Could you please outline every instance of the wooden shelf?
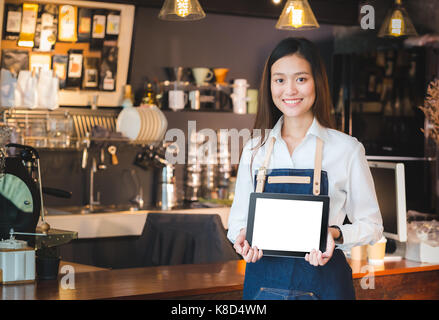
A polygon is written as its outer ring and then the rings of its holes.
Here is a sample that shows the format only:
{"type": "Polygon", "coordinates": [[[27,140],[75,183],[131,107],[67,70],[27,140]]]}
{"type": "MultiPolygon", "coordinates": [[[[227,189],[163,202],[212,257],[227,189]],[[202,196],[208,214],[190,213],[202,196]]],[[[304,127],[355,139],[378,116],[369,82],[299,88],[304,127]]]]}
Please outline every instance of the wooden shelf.
{"type": "Polygon", "coordinates": [[[242,129],[247,129],[252,130],[256,116],[256,114],[238,114],[231,112],[198,111],[179,111],[175,112],[171,111],[163,111],[167,118],[168,122],[168,130],[171,128],[177,128],[183,130],[185,133],[188,129],[188,121],[196,121],[196,130],[198,131],[202,129],[209,128],[214,130],[225,129],[237,129],[238,131],[242,129]]]}
{"type": "Polygon", "coordinates": [[[89,51],[89,42],[75,42],[77,43],[69,42],[56,42],[55,45],[54,50],[49,52],[45,52],[33,51],[32,48],[23,47],[19,47],[16,40],[1,40],[1,49],[12,49],[19,50],[28,51],[30,55],[35,54],[46,54],[52,56],[56,54],[67,55],[70,49],[74,49],[83,50],[84,56],[91,57],[96,57],[101,58],[101,51],[89,51]]]}

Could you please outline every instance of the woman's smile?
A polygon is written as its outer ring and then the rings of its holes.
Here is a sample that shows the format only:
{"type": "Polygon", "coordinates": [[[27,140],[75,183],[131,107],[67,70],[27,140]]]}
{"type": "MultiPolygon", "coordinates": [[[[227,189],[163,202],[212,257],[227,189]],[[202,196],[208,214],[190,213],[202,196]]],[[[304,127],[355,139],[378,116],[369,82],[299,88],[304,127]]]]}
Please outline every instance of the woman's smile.
{"type": "Polygon", "coordinates": [[[301,98],[297,99],[283,99],[283,102],[287,105],[285,106],[292,107],[296,106],[301,102],[302,102],[303,99],[299,99],[301,98]]]}

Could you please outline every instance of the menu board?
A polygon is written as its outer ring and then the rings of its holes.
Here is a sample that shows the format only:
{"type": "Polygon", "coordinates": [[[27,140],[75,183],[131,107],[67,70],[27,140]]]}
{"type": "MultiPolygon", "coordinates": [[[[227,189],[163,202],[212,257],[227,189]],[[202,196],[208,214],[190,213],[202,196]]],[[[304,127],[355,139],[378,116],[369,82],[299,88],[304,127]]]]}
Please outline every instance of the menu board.
{"type": "Polygon", "coordinates": [[[27,2],[22,4],[6,3],[4,8],[2,41],[9,41],[8,46],[13,48],[15,55],[8,54],[8,66],[23,65],[23,53],[29,60],[25,65],[37,71],[40,70],[53,69],[55,74],[59,79],[60,87],[112,91],[116,91],[117,59],[118,48],[117,43],[120,31],[121,12],[117,10],[111,10],[66,4],[46,4],[27,2]],[[16,63],[9,60],[17,58],[16,63]],[[23,52],[22,56],[16,53],[23,52]]]}
{"type": "MultiPolygon", "coordinates": [[[[127,83],[131,48],[132,34],[134,26],[135,6],[131,4],[125,4],[121,2],[110,2],[75,0],[57,0],[48,2],[44,0],[2,0],[0,4],[0,57],[3,61],[3,65],[8,67],[4,71],[17,77],[20,70],[30,71],[31,57],[34,59],[32,65],[40,65],[34,69],[42,70],[47,68],[47,57],[51,58],[49,66],[59,81],[59,104],[67,106],[90,106],[90,90],[106,92],[100,96],[99,102],[100,106],[117,107],[122,103],[123,95],[123,86],[127,83]],[[73,78],[74,87],[69,85],[73,82],[68,78],[69,72],[69,54],[70,50],[82,50],[82,66],[80,78],[73,78]],[[38,63],[40,56],[32,56],[37,53],[48,55],[43,57],[42,63],[38,63]]],[[[76,68],[77,62],[69,74],[76,77],[79,72],[76,68]]],[[[74,59],[78,57],[73,55],[74,59]]]]}

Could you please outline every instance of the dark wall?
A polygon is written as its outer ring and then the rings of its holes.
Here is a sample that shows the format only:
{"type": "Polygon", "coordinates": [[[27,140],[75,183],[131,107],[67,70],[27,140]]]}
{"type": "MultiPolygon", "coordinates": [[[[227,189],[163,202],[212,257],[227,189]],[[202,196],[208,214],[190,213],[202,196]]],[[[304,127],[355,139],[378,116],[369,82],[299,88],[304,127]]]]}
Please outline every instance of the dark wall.
{"type": "MultiPolygon", "coordinates": [[[[90,168],[92,157],[96,158],[98,164],[100,161],[100,148],[95,146],[90,149],[88,163],[87,169],[81,169],[82,151],[46,151],[40,152],[42,172],[42,178],[43,186],[63,189],[72,192],[72,199],[66,199],[45,195],[44,198],[46,206],[59,206],[82,205],[88,204],[89,200],[89,188],[90,168]]],[[[152,168],[146,171],[133,165],[136,153],[140,151],[140,147],[118,144],[118,149],[117,156],[120,164],[112,166],[109,153],[105,151],[105,163],[108,169],[96,171],[94,180],[95,182],[94,190],[95,198],[96,201],[96,193],[100,191],[100,197],[101,203],[105,205],[114,204],[128,204],[131,199],[134,199],[138,192],[135,181],[130,172],[132,169],[144,190],[143,197],[146,205],[152,204],[151,191],[154,171],[152,168]]]]}
{"type": "MultiPolygon", "coordinates": [[[[132,84],[138,95],[142,94],[145,78],[164,80],[162,68],[166,66],[209,67],[229,67],[230,71],[227,79],[246,78],[252,88],[258,88],[264,62],[273,47],[282,39],[289,36],[306,37],[316,42],[320,49],[324,60],[328,68],[328,76],[332,73],[332,55],[335,49],[334,41],[341,29],[321,24],[320,29],[304,32],[282,31],[275,29],[276,19],[257,18],[208,13],[206,18],[200,21],[188,22],[170,22],[159,20],[157,16],[160,9],[137,7],[134,28],[128,83],[132,84]]],[[[80,168],[81,152],[69,152],[52,151],[41,153],[44,186],[60,187],[74,192],[71,200],[57,199],[49,196],[45,197],[47,205],[78,205],[88,203],[88,191],[89,169],[84,170],[80,168]]],[[[144,197],[146,205],[153,203],[151,192],[153,188],[152,170],[145,171],[132,165],[133,160],[139,148],[128,145],[121,146],[118,153],[119,165],[114,167],[109,165],[107,170],[98,172],[96,176],[96,187],[101,193],[101,199],[104,204],[125,203],[135,196],[136,192],[129,174],[133,168],[140,179],[145,192],[144,197]]],[[[439,0],[410,0],[404,2],[415,24],[421,32],[437,31],[437,19],[426,19],[437,11],[439,0]]],[[[185,128],[184,122],[180,124],[172,122],[172,126],[185,128]]],[[[384,16],[385,10],[377,11],[377,18],[384,16]]],[[[197,128],[206,127],[202,123],[197,128]]],[[[93,151],[97,157],[98,149],[93,151]]],[[[375,0],[370,3],[376,4],[375,0]]]]}
{"type": "MultiPolygon", "coordinates": [[[[265,60],[272,49],[281,39],[290,36],[306,37],[316,42],[320,48],[324,59],[330,69],[333,47],[332,27],[322,25],[320,29],[304,32],[280,31],[274,28],[276,20],[270,19],[243,17],[214,14],[208,14],[204,20],[192,22],[168,22],[157,19],[158,9],[137,7],[136,12],[128,83],[132,84],[135,91],[142,93],[145,78],[164,80],[164,74],[161,68],[167,66],[181,66],[226,67],[230,69],[227,79],[246,78],[253,89],[258,87],[265,60]]],[[[145,172],[132,164],[136,154],[141,149],[130,145],[120,146],[118,154],[119,166],[109,165],[109,154],[106,152],[107,170],[97,172],[95,178],[96,183],[95,190],[100,191],[102,204],[125,204],[137,194],[129,171],[134,169],[141,182],[144,192],[145,205],[151,205],[154,200],[152,196],[154,188],[153,181],[153,169],[145,172]]],[[[65,205],[78,205],[87,204],[89,195],[88,190],[90,167],[81,170],[81,151],[64,152],[58,151],[48,151],[41,154],[43,181],[45,186],[65,189],[73,192],[72,199],[68,200],[45,196],[46,206],[65,205]]],[[[178,117],[171,119],[169,127],[186,128],[187,114],[181,122],[175,121],[178,117]]],[[[222,125],[227,129],[235,122],[225,119],[222,125]]],[[[196,124],[198,129],[205,128],[210,122],[196,124]]],[[[99,148],[94,148],[92,152],[99,160],[99,148]]],[[[198,117],[201,122],[206,118],[198,117]]],[[[244,126],[252,127],[251,123],[244,126]]]]}
{"type": "Polygon", "coordinates": [[[129,83],[133,85],[134,90],[140,94],[143,89],[145,77],[151,79],[165,80],[165,75],[161,67],[181,66],[186,67],[226,67],[230,69],[227,79],[246,78],[252,88],[258,88],[263,66],[270,52],[281,39],[291,36],[305,37],[316,42],[319,46],[329,69],[330,66],[333,44],[332,26],[322,25],[318,30],[304,31],[282,31],[275,29],[276,19],[268,19],[243,17],[215,14],[208,14],[205,19],[191,22],[171,22],[158,19],[159,9],[136,7],[135,22],[129,83]]]}

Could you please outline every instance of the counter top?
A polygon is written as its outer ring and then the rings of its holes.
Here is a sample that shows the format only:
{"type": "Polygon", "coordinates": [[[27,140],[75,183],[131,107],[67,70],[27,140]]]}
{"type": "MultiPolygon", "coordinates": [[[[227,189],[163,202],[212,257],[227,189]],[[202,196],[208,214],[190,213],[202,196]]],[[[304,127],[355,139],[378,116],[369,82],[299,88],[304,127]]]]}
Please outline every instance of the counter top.
{"type": "MultiPolygon", "coordinates": [[[[57,229],[74,231],[78,232],[78,239],[114,237],[125,236],[137,236],[141,235],[147,218],[147,215],[152,212],[168,213],[195,214],[218,214],[226,230],[228,227],[228,218],[231,207],[220,207],[218,208],[200,208],[192,209],[170,210],[165,211],[153,210],[125,211],[109,213],[65,214],[55,215],[46,215],[45,220],[52,228],[57,229]]],[[[40,219],[38,225],[42,224],[40,219]]]]}
{"type": "Polygon", "coordinates": [[[231,261],[225,263],[169,266],[110,270],[75,273],[75,289],[64,289],[58,284],[63,275],[59,276],[58,281],[54,280],[39,281],[31,284],[2,286],[1,299],[58,300],[119,299],[161,299],[202,294],[209,292],[220,292],[242,289],[245,268],[245,264],[240,261],[231,261]]]}
{"type": "MultiPolygon", "coordinates": [[[[246,263],[242,260],[211,264],[181,265],[111,270],[93,269],[75,273],[75,289],[64,289],[59,284],[63,274],[59,276],[58,281],[51,280],[19,285],[4,285],[1,292],[1,299],[55,300],[64,299],[74,300],[97,299],[241,299],[246,263]]],[[[351,264],[353,271],[354,284],[356,291],[357,299],[439,299],[439,265],[419,263],[403,259],[398,262],[386,262],[382,268],[375,273],[375,290],[369,290],[361,288],[361,282],[365,274],[357,271],[357,267],[361,268],[368,264],[364,261],[355,266],[351,264]]]]}
{"type": "Polygon", "coordinates": [[[439,265],[435,264],[425,263],[418,262],[405,259],[401,259],[401,261],[392,261],[386,262],[382,265],[371,265],[367,263],[367,260],[355,261],[347,259],[352,269],[354,279],[359,279],[364,277],[373,272],[375,276],[393,275],[420,272],[439,270],[439,265]]]}

